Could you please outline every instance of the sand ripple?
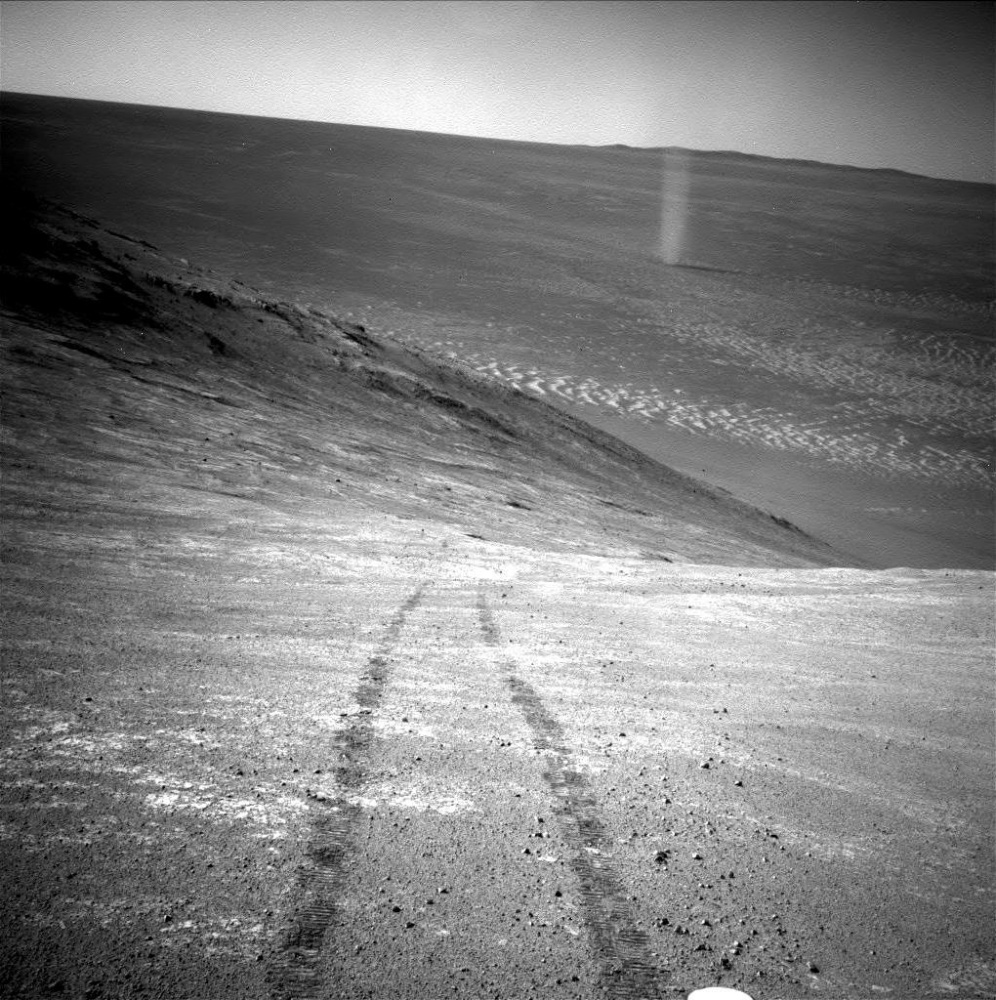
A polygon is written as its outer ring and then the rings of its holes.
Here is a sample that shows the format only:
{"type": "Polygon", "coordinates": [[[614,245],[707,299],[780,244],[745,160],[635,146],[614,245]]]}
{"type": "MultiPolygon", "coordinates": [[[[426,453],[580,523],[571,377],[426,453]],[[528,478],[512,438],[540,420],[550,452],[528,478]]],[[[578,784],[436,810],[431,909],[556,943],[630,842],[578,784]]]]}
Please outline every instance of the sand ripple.
{"type": "Polygon", "coordinates": [[[933,479],[969,486],[988,485],[991,476],[989,456],[983,445],[993,420],[990,373],[960,359],[957,347],[950,347],[946,360],[915,357],[886,365],[863,349],[843,350],[832,356],[791,346],[762,350],[746,338],[715,327],[696,330],[702,342],[712,340],[739,354],[741,365],[765,369],[778,377],[791,376],[836,392],[837,400],[824,406],[794,409],[691,394],[653,382],[580,377],[564,369],[544,369],[480,354],[462,355],[477,370],[531,393],[575,406],[593,408],[749,446],[788,452],[874,474],[933,479]],[[947,378],[938,378],[938,369],[946,369],[947,378]]]}

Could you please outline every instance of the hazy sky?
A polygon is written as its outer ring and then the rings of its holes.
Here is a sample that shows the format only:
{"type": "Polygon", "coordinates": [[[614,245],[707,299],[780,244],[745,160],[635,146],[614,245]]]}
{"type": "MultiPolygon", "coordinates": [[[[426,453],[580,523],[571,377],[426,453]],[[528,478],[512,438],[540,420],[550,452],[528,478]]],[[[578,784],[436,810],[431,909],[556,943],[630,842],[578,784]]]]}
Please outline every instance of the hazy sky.
{"type": "Polygon", "coordinates": [[[677,145],[909,170],[936,176],[994,181],[994,4],[915,2],[721,2],[370,2],[51,2],[2,3],[0,83],[7,90],[516,139],[589,144],[677,145]]]}

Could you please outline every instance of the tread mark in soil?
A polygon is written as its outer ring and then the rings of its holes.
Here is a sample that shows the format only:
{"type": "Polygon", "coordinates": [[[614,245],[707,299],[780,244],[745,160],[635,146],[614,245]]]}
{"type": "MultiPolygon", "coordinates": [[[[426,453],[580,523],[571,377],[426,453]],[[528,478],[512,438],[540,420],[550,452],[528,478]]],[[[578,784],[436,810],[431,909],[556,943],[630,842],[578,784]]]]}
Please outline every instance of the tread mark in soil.
{"type": "MultiPolygon", "coordinates": [[[[312,831],[307,850],[308,863],[300,872],[296,907],[282,934],[277,954],[272,958],[268,972],[269,993],[273,1000],[294,1000],[319,996],[327,992],[322,976],[322,944],[334,917],[356,824],[362,809],[343,800],[333,803],[311,799],[312,831]]],[[[390,674],[389,656],[396,645],[407,616],[421,601],[425,586],[421,584],[400,606],[388,624],[378,650],[369,660],[353,696],[364,712],[350,721],[348,726],[337,734],[332,746],[336,762],[333,773],[340,791],[355,795],[368,781],[370,751],[373,740],[373,716],[381,702],[390,674]]]]}
{"type": "MultiPolygon", "coordinates": [[[[648,1000],[664,996],[668,974],[652,961],[646,936],[637,926],[636,917],[611,862],[612,841],[599,815],[598,803],[584,775],[576,768],[561,725],[547,709],[537,691],[516,674],[516,663],[506,659],[502,664],[512,701],[529,724],[535,748],[547,752],[548,769],[543,774],[554,798],[554,809],[574,854],[569,863],[579,883],[583,910],[600,970],[600,986],[610,1000],[648,1000]]],[[[501,637],[483,592],[478,597],[479,623],[487,644],[498,647],[501,637]]]]}

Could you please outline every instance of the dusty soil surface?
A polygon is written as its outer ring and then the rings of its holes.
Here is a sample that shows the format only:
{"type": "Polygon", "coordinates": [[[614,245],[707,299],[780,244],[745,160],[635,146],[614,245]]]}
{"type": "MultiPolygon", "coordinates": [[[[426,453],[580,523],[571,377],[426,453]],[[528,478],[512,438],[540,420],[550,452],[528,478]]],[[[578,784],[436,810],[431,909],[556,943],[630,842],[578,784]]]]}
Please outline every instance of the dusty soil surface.
{"type": "Polygon", "coordinates": [[[679,997],[716,982],[762,997],[979,997],[996,995],[991,922],[994,901],[993,574],[979,571],[867,570],[789,525],[652,462],[553,408],[318,311],[286,303],[52,207],[7,206],[3,358],[3,604],[0,783],[0,992],[13,997],[679,997]]]}
{"type": "Polygon", "coordinates": [[[755,996],[991,996],[994,988],[991,924],[993,893],[991,575],[973,573],[776,570],[662,564],[634,558],[550,553],[356,511],[267,523],[252,532],[178,526],[157,546],[124,544],[103,531],[37,540],[6,561],[3,694],[3,960],[7,995],[242,997],[677,997],[705,984],[737,985],[755,996]]]}

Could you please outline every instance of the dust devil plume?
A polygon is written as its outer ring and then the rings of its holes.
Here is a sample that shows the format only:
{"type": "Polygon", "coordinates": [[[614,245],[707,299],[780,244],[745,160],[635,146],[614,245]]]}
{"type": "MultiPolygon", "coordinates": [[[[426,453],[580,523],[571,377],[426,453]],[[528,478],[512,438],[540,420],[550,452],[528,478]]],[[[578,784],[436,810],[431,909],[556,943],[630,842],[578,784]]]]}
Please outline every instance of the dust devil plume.
{"type": "Polygon", "coordinates": [[[660,232],[660,254],[665,264],[672,266],[680,264],[684,248],[688,210],[688,195],[690,183],[690,154],[684,150],[665,150],[663,155],[662,174],[660,232]]]}

